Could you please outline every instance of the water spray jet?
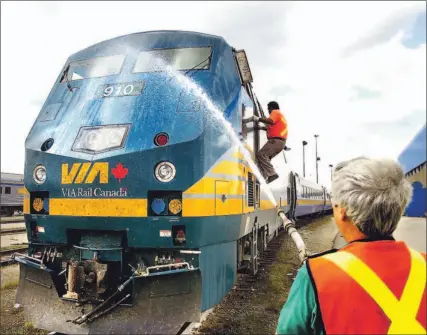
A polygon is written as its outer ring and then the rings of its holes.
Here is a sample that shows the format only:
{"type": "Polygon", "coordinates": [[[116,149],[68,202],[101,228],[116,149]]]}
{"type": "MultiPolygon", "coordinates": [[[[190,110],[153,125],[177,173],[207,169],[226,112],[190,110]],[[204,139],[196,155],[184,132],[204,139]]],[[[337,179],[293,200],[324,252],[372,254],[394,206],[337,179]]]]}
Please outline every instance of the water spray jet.
{"type": "MultiPolygon", "coordinates": [[[[253,172],[266,192],[269,199],[277,209],[278,205],[268,185],[260,172],[258,167],[253,160],[250,153],[245,147],[238,136],[234,131],[232,125],[225,118],[223,114],[217,106],[212,101],[201,87],[191,79],[174,70],[169,65],[164,65],[168,73],[174,73],[177,83],[189,90],[192,90],[203,102],[208,111],[210,111],[212,116],[223,125],[233,143],[238,146],[253,172]]],[[[288,219],[282,209],[278,209],[278,216],[282,219],[284,230],[294,242],[298,250],[298,254],[299,258],[302,263],[306,260],[309,254],[303,240],[295,227],[294,223],[288,219]]]]}

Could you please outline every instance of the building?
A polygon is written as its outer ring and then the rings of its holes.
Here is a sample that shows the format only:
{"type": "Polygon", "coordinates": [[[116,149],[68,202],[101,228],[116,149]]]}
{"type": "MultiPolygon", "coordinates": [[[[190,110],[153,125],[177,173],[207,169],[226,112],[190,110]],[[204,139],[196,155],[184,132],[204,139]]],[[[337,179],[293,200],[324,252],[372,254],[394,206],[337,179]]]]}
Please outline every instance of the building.
{"type": "Polygon", "coordinates": [[[418,217],[427,216],[427,194],[426,190],[427,182],[427,177],[426,170],[427,172],[426,151],[426,126],[425,124],[408,145],[399,156],[398,160],[404,169],[406,177],[411,183],[413,187],[413,197],[411,202],[405,212],[405,216],[418,217]]]}

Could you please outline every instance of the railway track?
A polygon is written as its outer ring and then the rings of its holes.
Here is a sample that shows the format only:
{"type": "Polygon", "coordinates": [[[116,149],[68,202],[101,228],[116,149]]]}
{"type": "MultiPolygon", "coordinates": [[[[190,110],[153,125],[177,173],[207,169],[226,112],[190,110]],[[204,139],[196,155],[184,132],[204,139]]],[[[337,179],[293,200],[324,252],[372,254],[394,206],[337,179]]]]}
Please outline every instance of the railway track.
{"type": "Polygon", "coordinates": [[[251,301],[251,297],[256,291],[256,283],[267,275],[267,270],[277,259],[277,254],[287,236],[285,231],[281,230],[276,238],[269,243],[267,249],[260,256],[258,273],[254,275],[242,273],[238,274],[237,282],[230,293],[226,297],[222,303],[212,312],[212,316],[214,319],[215,328],[206,329],[202,326],[193,330],[192,334],[234,334],[231,325],[235,322],[236,316],[240,315],[246,311],[250,307],[251,301]]]}
{"type": "Polygon", "coordinates": [[[26,231],[25,227],[23,228],[16,228],[2,229],[0,232],[1,235],[8,235],[20,233],[25,233],[26,231]]]}
{"type": "Polygon", "coordinates": [[[20,247],[16,248],[3,250],[0,250],[0,266],[3,266],[11,264],[14,262],[11,258],[11,257],[15,252],[26,253],[26,252],[28,249],[28,247],[20,247]]]}

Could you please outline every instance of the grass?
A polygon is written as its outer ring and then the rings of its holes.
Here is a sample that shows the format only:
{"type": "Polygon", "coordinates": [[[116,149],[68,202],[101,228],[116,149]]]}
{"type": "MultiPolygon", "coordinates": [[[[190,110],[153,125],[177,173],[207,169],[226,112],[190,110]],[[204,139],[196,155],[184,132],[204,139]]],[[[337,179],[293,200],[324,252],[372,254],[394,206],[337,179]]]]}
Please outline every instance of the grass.
{"type": "Polygon", "coordinates": [[[278,313],[280,313],[284,303],[286,301],[290,287],[293,282],[291,278],[294,276],[293,265],[288,263],[281,263],[275,264],[270,268],[270,274],[268,278],[268,294],[266,298],[266,309],[278,313]]]}
{"type": "Polygon", "coordinates": [[[20,335],[30,335],[28,334],[35,335],[44,334],[48,333],[44,330],[39,329],[35,328],[31,322],[24,322],[24,324],[22,328],[17,331],[17,334],[20,335]]]}
{"type": "Polygon", "coordinates": [[[275,261],[269,268],[265,274],[259,277],[253,293],[250,298],[249,307],[235,315],[231,316],[232,320],[223,322],[220,316],[220,324],[214,313],[218,312],[221,314],[228,311],[228,308],[223,309],[218,306],[214,311],[202,324],[198,331],[199,334],[208,334],[210,335],[219,333],[228,335],[235,334],[274,334],[277,324],[278,316],[288,296],[289,290],[292,284],[297,270],[300,266],[295,246],[290,241],[286,241],[277,252],[275,261]]]}
{"type": "Polygon", "coordinates": [[[1,287],[1,304],[0,323],[1,325],[0,330],[0,334],[8,334],[31,335],[45,335],[49,333],[48,331],[35,328],[31,322],[26,322],[24,316],[24,312],[22,307],[14,308],[15,302],[16,292],[16,287],[18,284],[18,279],[10,280],[8,283],[1,287]]]}

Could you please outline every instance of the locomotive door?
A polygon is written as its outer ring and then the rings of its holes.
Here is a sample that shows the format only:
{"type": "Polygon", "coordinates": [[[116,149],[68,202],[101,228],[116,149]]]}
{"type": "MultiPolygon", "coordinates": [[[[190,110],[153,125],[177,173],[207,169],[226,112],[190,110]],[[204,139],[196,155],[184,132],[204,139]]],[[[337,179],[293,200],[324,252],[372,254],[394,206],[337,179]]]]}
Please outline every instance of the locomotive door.
{"type": "Polygon", "coordinates": [[[246,119],[250,117],[254,116],[254,109],[251,107],[247,106],[244,104],[242,104],[242,111],[241,115],[242,119],[242,136],[244,144],[245,147],[250,150],[253,161],[255,158],[255,138],[254,123],[252,122],[247,123],[243,123],[243,119],[246,119]]]}
{"type": "MultiPolygon", "coordinates": [[[[242,140],[245,148],[251,153],[251,157],[254,164],[256,164],[255,155],[258,147],[259,139],[259,131],[254,130],[255,125],[254,122],[246,123],[242,123],[242,140]]],[[[247,175],[248,181],[246,184],[246,192],[247,206],[250,207],[259,208],[260,202],[260,186],[257,180],[251,182],[249,179],[252,179],[253,174],[248,171],[247,175]]],[[[244,104],[242,104],[242,109],[241,114],[242,120],[250,117],[254,115],[254,108],[251,106],[247,106],[244,104]]],[[[240,147],[238,151],[241,151],[240,147]]]]}

